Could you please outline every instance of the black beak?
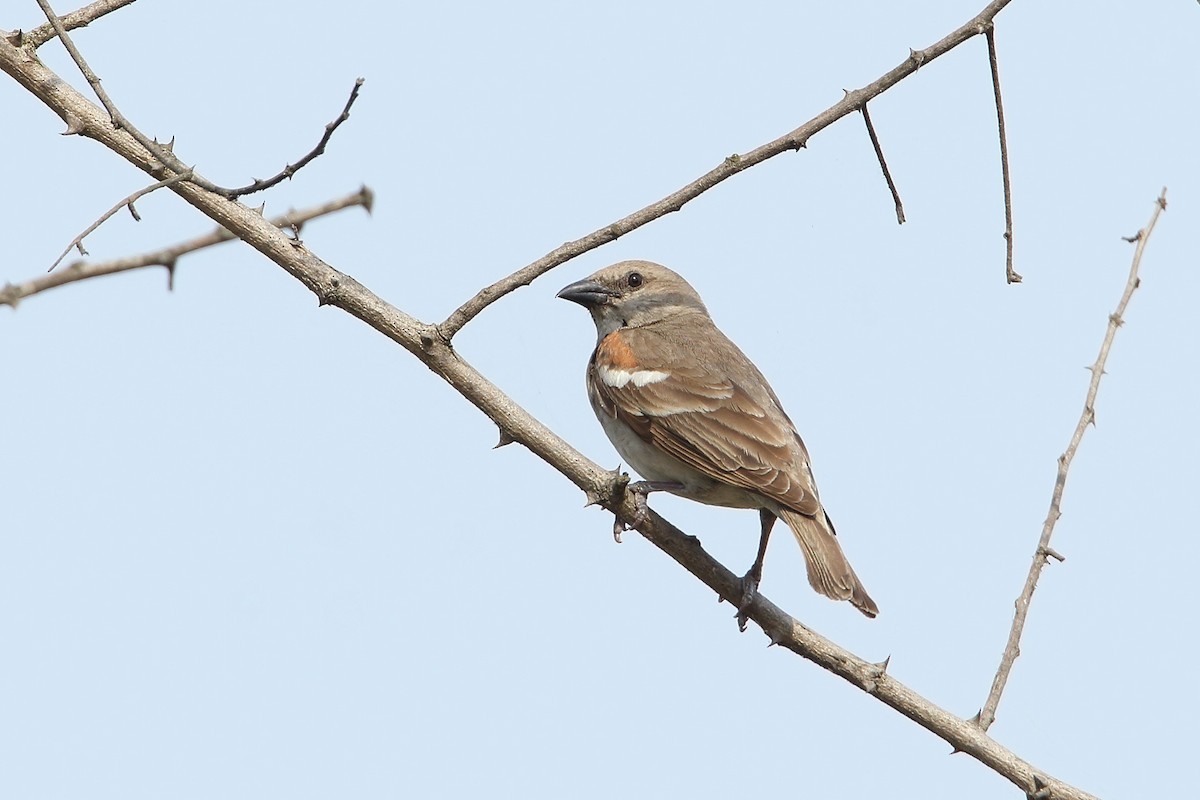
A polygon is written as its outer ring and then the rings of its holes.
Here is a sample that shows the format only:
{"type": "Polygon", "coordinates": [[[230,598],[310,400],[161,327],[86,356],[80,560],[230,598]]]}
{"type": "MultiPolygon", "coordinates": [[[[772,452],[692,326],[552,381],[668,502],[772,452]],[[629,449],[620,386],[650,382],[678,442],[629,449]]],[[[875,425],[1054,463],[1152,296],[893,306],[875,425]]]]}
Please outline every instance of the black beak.
{"type": "Polygon", "coordinates": [[[564,287],[556,296],[577,303],[585,307],[590,308],[608,303],[611,298],[620,295],[616,291],[606,288],[591,279],[584,279],[564,287]]]}

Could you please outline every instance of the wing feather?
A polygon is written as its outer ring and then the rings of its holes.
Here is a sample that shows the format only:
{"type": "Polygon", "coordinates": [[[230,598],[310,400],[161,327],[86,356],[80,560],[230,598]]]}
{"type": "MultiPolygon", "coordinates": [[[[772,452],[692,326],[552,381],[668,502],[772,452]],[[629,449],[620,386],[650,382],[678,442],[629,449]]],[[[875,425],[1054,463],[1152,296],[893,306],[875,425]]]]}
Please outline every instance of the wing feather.
{"type": "MultiPolygon", "coordinates": [[[[749,375],[735,376],[732,369],[721,369],[721,358],[707,360],[691,352],[679,352],[684,346],[645,329],[626,329],[615,333],[629,339],[653,336],[654,341],[631,342],[640,359],[639,368],[667,372],[669,377],[639,386],[632,380],[616,387],[596,378],[595,363],[589,385],[596,407],[628,424],[640,437],[713,479],[760,493],[805,515],[815,515],[821,508],[811,476],[804,445],[764,379],[743,355],[742,362],[749,366],[749,375]]],[[[742,356],[731,343],[727,343],[736,355],[742,356]]]]}

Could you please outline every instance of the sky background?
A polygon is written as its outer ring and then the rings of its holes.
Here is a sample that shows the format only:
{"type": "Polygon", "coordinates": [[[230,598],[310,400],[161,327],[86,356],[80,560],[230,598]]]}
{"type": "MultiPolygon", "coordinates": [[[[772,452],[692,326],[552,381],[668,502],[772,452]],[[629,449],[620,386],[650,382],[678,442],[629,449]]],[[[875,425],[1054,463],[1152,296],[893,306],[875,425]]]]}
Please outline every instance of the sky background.
{"type": "MultiPolygon", "coordinates": [[[[648,797],[1019,797],[1008,782],[840,679],[734,625],[732,609],[634,533],[615,546],[607,513],[583,508],[583,493],[518,445],[494,451],[496,427],[401,348],[314,296],[275,265],[236,242],[182,259],[172,293],[161,268],[69,286],[0,310],[0,492],[0,795],[7,798],[648,797]]],[[[1197,3],[1015,3],[997,19],[1021,286],[1004,284],[1003,210],[993,101],[983,38],[967,42],[870,105],[909,219],[900,227],[860,118],[850,116],[790,153],[733,178],[672,215],[560,268],[487,310],[455,339],[462,356],[597,463],[619,464],[586,402],[582,375],[595,335],[585,312],[553,297],[560,287],[620,258],[652,258],[681,272],[700,290],[717,322],[766,373],[808,443],[822,496],[857,572],[883,610],[874,622],[811,592],[791,537],[774,537],[762,592],[816,630],[872,661],[891,656],[891,675],[964,718],[984,703],[1049,502],[1056,463],[1079,417],[1092,361],[1126,280],[1132,245],[1164,184],[1171,203],[1156,232],[1070,480],[1053,546],[1068,559],[1045,570],[993,736],[1041,769],[1105,798],[1171,796],[1192,783],[1200,702],[1187,673],[1200,657],[1195,638],[1200,332],[1197,3]]],[[[324,157],[263,198],[271,215],[371,186],[378,204],[309,224],[303,239],[323,259],[421,320],[440,321],[483,285],[686,184],[727,157],[782,135],[966,21],[984,2],[475,4],[140,2],[74,35],[124,113],[212,180],[233,185],[272,173],[311,148],[360,75],[368,82],[324,157]]],[[[40,275],[75,234],[148,178],[93,142],[61,135],[62,121],[5,77],[0,283],[40,275]]],[[[141,224],[121,213],[86,241],[96,260],[136,254],[212,230],[212,224],[163,191],[140,201],[141,224]]],[[[738,573],[754,559],[757,516],[655,495],[652,504],[738,573]]],[[[35,2],[6,0],[0,29],[38,25],[35,2]]],[[[84,84],[53,42],[39,55],[76,87],[84,84]]]]}

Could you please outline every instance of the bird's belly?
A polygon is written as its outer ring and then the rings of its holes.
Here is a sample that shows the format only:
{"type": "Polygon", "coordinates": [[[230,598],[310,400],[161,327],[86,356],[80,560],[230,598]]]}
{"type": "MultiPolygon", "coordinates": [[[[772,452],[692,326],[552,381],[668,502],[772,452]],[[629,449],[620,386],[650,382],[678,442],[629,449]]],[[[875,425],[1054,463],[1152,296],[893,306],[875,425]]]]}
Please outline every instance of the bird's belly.
{"type": "Polygon", "coordinates": [[[597,415],[608,437],[624,461],[645,480],[655,482],[666,482],[682,484],[682,489],[670,492],[689,499],[711,505],[738,508],[756,508],[762,505],[761,499],[744,489],[716,480],[647,443],[624,423],[599,411],[597,415]]]}

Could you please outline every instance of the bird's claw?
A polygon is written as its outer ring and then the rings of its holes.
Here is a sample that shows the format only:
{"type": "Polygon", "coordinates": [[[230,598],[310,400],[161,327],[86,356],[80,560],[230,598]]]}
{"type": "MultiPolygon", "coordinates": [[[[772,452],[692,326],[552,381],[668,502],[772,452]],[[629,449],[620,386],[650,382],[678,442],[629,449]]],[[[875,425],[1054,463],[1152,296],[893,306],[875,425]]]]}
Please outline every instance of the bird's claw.
{"type": "Polygon", "coordinates": [[[742,594],[736,619],[741,633],[746,631],[749,618],[749,613],[756,599],[759,580],[752,570],[742,578],[742,594]]]}
{"type": "Polygon", "coordinates": [[[615,542],[622,543],[621,535],[626,530],[639,528],[649,517],[649,508],[646,497],[652,492],[680,488],[681,484],[659,482],[639,481],[634,483],[630,483],[625,487],[627,492],[631,494],[635,507],[635,511],[632,521],[627,523],[618,516],[614,521],[613,533],[615,542]]]}

